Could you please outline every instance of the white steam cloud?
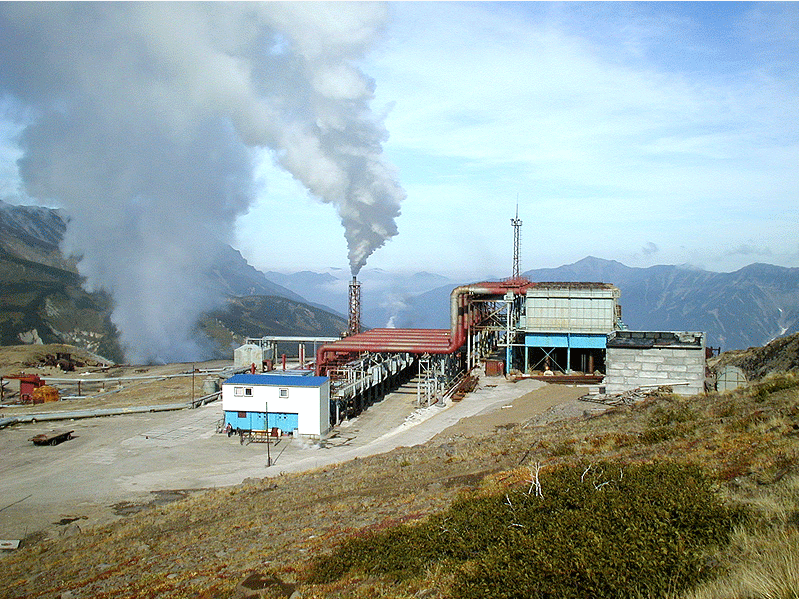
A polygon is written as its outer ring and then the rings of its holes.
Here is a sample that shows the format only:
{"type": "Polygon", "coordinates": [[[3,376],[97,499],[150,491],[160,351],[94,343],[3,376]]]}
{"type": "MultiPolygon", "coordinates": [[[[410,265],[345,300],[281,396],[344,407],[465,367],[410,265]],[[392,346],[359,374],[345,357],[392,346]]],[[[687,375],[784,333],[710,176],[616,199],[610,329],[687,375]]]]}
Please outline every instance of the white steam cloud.
{"type": "Polygon", "coordinates": [[[26,107],[35,116],[19,137],[23,153],[18,166],[28,195],[63,206],[71,216],[64,248],[83,257],[78,268],[93,288],[107,288],[115,298],[114,320],[121,330],[130,361],[194,359],[199,351],[191,331],[198,315],[221,300],[199,284],[214,256],[208,236],[227,237],[253,199],[251,148],[270,148],[276,161],[321,200],[335,205],[344,227],[352,273],[356,275],[371,254],[397,233],[395,220],[405,194],[381,154],[387,135],[381,120],[370,110],[374,84],[355,64],[380,36],[387,7],[370,3],[262,3],[6,3],[0,4],[0,94],[26,107]]]}

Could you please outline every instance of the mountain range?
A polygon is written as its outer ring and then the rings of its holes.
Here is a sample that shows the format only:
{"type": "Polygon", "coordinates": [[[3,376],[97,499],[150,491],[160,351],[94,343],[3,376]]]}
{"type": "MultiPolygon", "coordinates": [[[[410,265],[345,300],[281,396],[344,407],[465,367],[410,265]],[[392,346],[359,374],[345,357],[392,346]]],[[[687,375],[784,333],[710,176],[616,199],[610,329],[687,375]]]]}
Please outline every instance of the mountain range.
{"type": "MultiPolygon", "coordinates": [[[[731,273],[718,273],[685,266],[654,266],[647,268],[628,267],[616,261],[587,257],[575,263],[554,268],[529,270],[522,275],[533,282],[601,282],[615,284],[621,291],[622,320],[632,330],[703,331],[707,334],[707,344],[725,350],[762,346],[776,338],[799,331],[799,268],[788,268],[764,264],[753,264],[731,273]]],[[[449,326],[449,295],[453,286],[446,285],[409,298],[405,309],[395,318],[398,327],[439,328],[449,326]]]]}
{"type": "MultiPolygon", "coordinates": [[[[755,263],[732,273],[718,273],[685,266],[629,267],[615,261],[589,257],[572,264],[522,273],[529,281],[558,282],[606,282],[620,287],[624,323],[633,330],[705,330],[708,345],[728,350],[763,345],[773,339],[799,331],[799,269],[755,263]]],[[[123,360],[118,334],[110,318],[114,300],[106,293],[84,291],[75,257],[63,257],[59,249],[68,218],[62,211],[39,207],[11,205],[0,201],[0,288],[4,300],[0,312],[0,345],[39,342],[69,342],[118,361],[123,360]]],[[[218,241],[216,262],[206,276],[207,284],[228,298],[226,305],[206,315],[197,326],[214,341],[216,355],[229,355],[230,347],[248,336],[279,335],[330,336],[345,331],[350,272],[333,268],[320,272],[303,271],[289,274],[255,269],[233,248],[218,241]]],[[[365,327],[449,328],[449,294],[455,286],[466,283],[428,272],[403,275],[366,267],[360,273],[362,318],[365,327]]]]}

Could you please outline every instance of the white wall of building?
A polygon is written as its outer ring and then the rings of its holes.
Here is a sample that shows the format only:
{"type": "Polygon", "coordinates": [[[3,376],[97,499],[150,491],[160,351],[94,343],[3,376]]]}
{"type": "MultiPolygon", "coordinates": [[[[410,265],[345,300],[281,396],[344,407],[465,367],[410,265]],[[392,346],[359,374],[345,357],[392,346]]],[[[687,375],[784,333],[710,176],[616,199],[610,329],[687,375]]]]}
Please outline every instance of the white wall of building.
{"type": "MultiPolygon", "coordinates": [[[[329,394],[329,380],[318,386],[295,385],[285,383],[288,377],[278,377],[281,381],[274,383],[258,383],[236,382],[236,377],[222,384],[222,402],[224,411],[281,413],[298,413],[298,434],[310,436],[320,436],[326,434],[330,429],[329,394]]],[[[307,377],[296,377],[299,384],[307,377]]],[[[264,374],[264,379],[270,378],[264,374]]]]}

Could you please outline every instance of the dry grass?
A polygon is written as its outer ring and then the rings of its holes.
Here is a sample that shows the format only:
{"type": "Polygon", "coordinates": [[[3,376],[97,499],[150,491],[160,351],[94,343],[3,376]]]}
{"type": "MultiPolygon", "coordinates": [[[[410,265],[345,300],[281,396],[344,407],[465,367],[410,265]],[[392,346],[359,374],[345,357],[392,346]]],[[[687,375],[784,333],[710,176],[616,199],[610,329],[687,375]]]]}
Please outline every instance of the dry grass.
{"type": "Polygon", "coordinates": [[[719,558],[721,562],[728,570],[725,574],[685,595],[682,599],[727,599],[732,597],[751,599],[789,599],[799,597],[799,519],[799,476],[793,475],[769,487],[765,487],[744,483],[732,493],[732,499],[751,507],[756,517],[749,526],[739,528],[734,535],[731,544],[719,558]]]}
{"type": "Polygon", "coordinates": [[[531,464],[555,465],[605,461],[643,463],[658,460],[687,461],[708,468],[730,501],[749,505],[755,515],[750,525],[737,531],[730,547],[712,557],[725,574],[684,599],[797,597],[799,553],[799,378],[786,374],[731,393],[688,398],[664,396],[630,407],[616,408],[598,417],[572,419],[541,427],[520,425],[478,438],[453,437],[300,475],[289,475],[230,488],[197,493],[179,502],[149,509],[110,526],[58,539],[27,543],[25,548],[0,560],[0,597],[84,597],[120,599],[150,597],[244,597],[239,584],[253,574],[281,582],[258,592],[263,596],[285,596],[286,585],[296,585],[303,597],[445,597],[448,573],[432,569],[426,577],[397,584],[381,579],[352,576],[327,587],[298,584],[309,557],[323,553],[348,536],[416,520],[445,509],[462,492],[499,490],[529,481],[531,464]]]}

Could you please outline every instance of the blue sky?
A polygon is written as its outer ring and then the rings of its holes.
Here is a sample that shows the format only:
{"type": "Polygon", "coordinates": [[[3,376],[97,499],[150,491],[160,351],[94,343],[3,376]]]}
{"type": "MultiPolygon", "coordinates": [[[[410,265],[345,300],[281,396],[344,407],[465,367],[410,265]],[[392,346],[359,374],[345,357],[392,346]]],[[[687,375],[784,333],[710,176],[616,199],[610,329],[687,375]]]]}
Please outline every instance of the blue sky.
{"type": "MultiPolygon", "coordinates": [[[[378,36],[362,35],[369,50],[348,60],[373,82],[372,110],[388,132],[382,155],[406,193],[396,220],[398,232],[368,258],[366,268],[411,272],[425,270],[455,277],[509,276],[511,270],[513,217],[518,199],[522,230],[522,270],[562,265],[592,255],[642,267],[658,264],[687,264],[717,271],[731,271],[756,261],[799,268],[799,3],[513,3],[397,2],[357,20],[336,5],[323,20],[327,27],[340,11],[343,31],[357,31],[360,23],[381,23],[378,36]]],[[[323,203],[274,162],[279,155],[270,150],[251,150],[255,163],[255,198],[232,225],[231,242],[258,268],[286,272],[348,267],[348,251],[340,214],[332,203],[323,203]]],[[[0,103],[0,199],[25,201],[14,164],[22,153],[12,138],[36,113],[5,95],[0,103]]],[[[139,25],[160,30],[151,37],[170,57],[175,36],[155,11],[139,25]]],[[[209,41],[186,25],[186,39],[216,52],[219,39],[209,41]]],[[[319,5],[307,3],[296,7],[318,13],[319,5]]]]}
{"type": "MultiPolygon", "coordinates": [[[[383,150],[407,193],[397,220],[399,233],[371,256],[366,267],[412,271],[421,269],[457,275],[510,274],[512,251],[511,219],[518,198],[522,230],[522,269],[557,266],[591,255],[642,267],[658,264],[688,264],[712,270],[731,271],[753,262],[799,267],[799,5],[793,3],[426,3],[392,3],[384,34],[360,67],[375,82],[374,112],[384,112],[389,138],[383,150]]],[[[261,170],[265,190],[247,216],[239,219],[237,241],[242,252],[257,266],[285,271],[345,265],[346,248],[334,210],[313,200],[291,177],[276,171],[265,157],[261,170]]]]}

